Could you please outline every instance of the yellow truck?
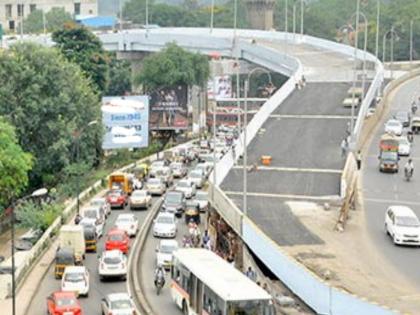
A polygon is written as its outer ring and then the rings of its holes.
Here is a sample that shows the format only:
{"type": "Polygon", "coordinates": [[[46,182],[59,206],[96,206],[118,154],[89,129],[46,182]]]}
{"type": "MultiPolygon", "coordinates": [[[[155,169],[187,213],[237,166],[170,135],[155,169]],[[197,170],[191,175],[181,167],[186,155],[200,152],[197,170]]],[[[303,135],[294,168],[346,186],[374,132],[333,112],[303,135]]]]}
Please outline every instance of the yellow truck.
{"type": "Polygon", "coordinates": [[[108,187],[110,190],[115,189],[119,189],[123,190],[126,194],[130,195],[132,193],[133,189],[133,176],[132,174],[120,173],[114,173],[109,176],[108,183],[108,187]]]}

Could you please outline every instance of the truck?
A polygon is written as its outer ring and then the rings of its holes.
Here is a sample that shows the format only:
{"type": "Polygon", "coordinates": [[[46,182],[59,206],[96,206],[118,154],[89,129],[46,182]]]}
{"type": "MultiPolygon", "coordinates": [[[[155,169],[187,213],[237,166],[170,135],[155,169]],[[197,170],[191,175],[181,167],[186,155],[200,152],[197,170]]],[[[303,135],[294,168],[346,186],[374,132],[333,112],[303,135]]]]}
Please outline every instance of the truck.
{"type": "Polygon", "coordinates": [[[398,150],[399,146],[399,138],[394,135],[388,134],[383,134],[380,140],[379,149],[380,151],[378,159],[379,159],[379,172],[398,172],[399,166],[398,164],[399,160],[398,150]]]}
{"type": "Polygon", "coordinates": [[[109,176],[108,181],[108,188],[111,190],[116,189],[120,189],[124,191],[127,195],[131,195],[131,194],[133,190],[133,180],[134,176],[132,174],[120,173],[114,173],[109,176]]]}
{"type": "Polygon", "coordinates": [[[86,250],[85,245],[84,231],[83,226],[77,225],[63,225],[60,230],[59,235],[59,248],[68,248],[73,250],[76,261],[81,261],[84,259],[86,250]]]}

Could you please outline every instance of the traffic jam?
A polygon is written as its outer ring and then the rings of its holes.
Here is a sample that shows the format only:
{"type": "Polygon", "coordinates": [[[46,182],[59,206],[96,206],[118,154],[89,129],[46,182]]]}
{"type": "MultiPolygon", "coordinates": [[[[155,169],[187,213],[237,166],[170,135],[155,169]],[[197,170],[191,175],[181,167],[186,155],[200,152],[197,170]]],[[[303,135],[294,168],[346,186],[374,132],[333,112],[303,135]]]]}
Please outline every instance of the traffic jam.
{"type": "MultiPolygon", "coordinates": [[[[47,297],[47,314],[77,315],[86,314],[80,299],[89,299],[93,273],[102,282],[123,282],[127,280],[128,270],[128,258],[135,238],[143,224],[136,214],[150,209],[158,198],[162,197],[163,201],[157,214],[153,221],[152,232],[154,237],[160,239],[156,254],[156,277],[155,283],[158,294],[164,285],[165,273],[171,269],[173,254],[178,248],[206,247],[206,240],[202,239],[200,226],[203,216],[209,208],[207,189],[207,180],[216,162],[220,160],[229,149],[237,135],[236,130],[224,127],[218,130],[216,140],[203,139],[182,145],[172,150],[159,153],[163,157],[151,163],[139,163],[128,173],[119,172],[111,174],[108,178],[106,193],[95,197],[81,207],[72,224],[64,225],[60,229],[53,273],[57,283],[57,290],[47,297]],[[176,239],[180,224],[186,225],[189,232],[183,236],[181,245],[176,239]],[[96,257],[97,265],[95,269],[86,267],[85,261],[96,257]],[[163,281],[159,276],[162,271],[163,281]]],[[[106,294],[101,297],[101,314],[138,314],[131,296],[125,291],[106,294]]]]}

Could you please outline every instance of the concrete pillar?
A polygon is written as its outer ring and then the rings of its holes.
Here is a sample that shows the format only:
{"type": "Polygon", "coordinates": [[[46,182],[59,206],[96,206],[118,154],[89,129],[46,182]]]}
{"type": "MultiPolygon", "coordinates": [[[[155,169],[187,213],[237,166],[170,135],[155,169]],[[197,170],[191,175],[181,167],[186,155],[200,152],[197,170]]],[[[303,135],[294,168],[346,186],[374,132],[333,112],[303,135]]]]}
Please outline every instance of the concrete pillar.
{"type": "Polygon", "coordinates": [[[247,13],[248,19],[251,25],[251,28],[256,29],[265,30],[269,30],[273,29],[273,10],[275,2],[274,0],[246,0],[247,13]]]}

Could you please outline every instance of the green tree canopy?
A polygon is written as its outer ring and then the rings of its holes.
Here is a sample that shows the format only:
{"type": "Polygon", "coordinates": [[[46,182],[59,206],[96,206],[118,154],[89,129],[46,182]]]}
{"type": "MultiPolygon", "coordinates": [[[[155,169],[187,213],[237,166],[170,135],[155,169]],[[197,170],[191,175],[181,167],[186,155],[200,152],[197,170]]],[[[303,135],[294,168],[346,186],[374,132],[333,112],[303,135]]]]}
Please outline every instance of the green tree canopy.
{"type": "Polygon", "coordinates": [[[30,171],[32,166],[32,158],[30,154],[24,152],[18,143],[14,128],[10,124],[6,122],[4,118],[0,117],[0,198],[0,211],[10,203],[13,198],[19,195],[28,184],[28,171],[30,171]]]}
{"type": "Polygon", "coordinates": [[[209,76],[209,64],[206,56],[201,55],[189,52],[176,45],[175,42],[167,45],[165,49],[155,54],[149,56],[144,59],[142,70],[136,79],[136,83],[144,84],[143,85],[148,91],[163,86],[171,86],[177,84],[184,84],[189,86],[194,85],[204,86],[209,76]]]}
{"type": "MultiPolygon", "coordinates": [[[[100,119],[100,109],[98,97],[93,91],[90,83],[83,75],[78,66],[68,62],[56,49],[47,48],[31,43],[24,43],[15,45],[0,54],[0,115],[7,116],[16,128],[16,132],[21,146],[26,151],[30,152],[35,157],[35,163],[31,175],[32,185],[45,185],[54,184],[60,180],[61,171],[74,161],[74,131],[83,129],[89,121],[100,119]]],[[[102,135],[100,124],[85,131],[81,137],[80,143],[81,161],[87,161],[91,164],[102,135]]]]}
{"type": "Polygon", "coordinates": [[[118,60],[114,53],[110,57],[110,78],[108,87],[105,95],[123,95],[127,93],[127,92],[131,92],[131,80],[132,80],[130,64],[124,60],[118,60]]]}
{"type": "Polygon", "coordinates": [[[42,10],[36,10],[30,13],[24,21],[24,33],[40,33],[44,31],[44,21],[45,23],[45,27],[47,32],[52,32],[63,27],[66,23],[70,23],[73,20],[70,14],[63,9],[65,8],[52,8],[49,12],[45,13],[45,18],[42,10]]]}
{"type": "Polygon", "coordinates": [[[70,61],[78,64],[88,78],[92,81],[99,92],[102,93],[107,89],[109,81],[109,59],[107,54],[104,50],[100,41],[91,31],[84,27],[72,24],[68,24],[63,28],[54,32],[52,38],[63,55],[70,61]]]}

